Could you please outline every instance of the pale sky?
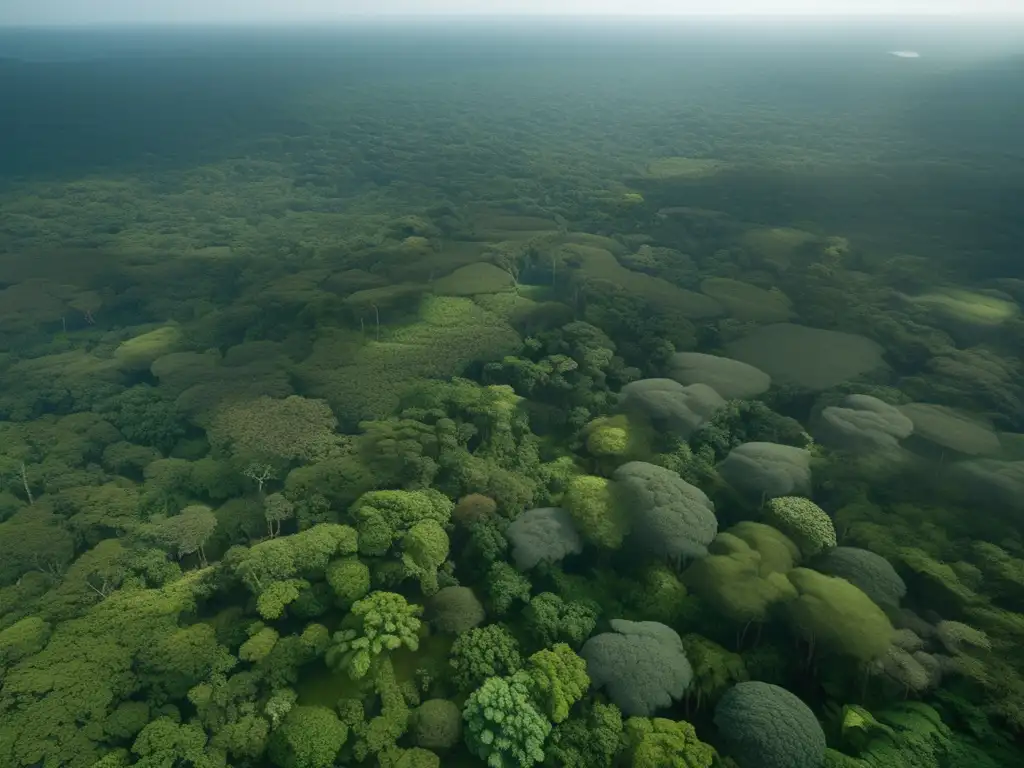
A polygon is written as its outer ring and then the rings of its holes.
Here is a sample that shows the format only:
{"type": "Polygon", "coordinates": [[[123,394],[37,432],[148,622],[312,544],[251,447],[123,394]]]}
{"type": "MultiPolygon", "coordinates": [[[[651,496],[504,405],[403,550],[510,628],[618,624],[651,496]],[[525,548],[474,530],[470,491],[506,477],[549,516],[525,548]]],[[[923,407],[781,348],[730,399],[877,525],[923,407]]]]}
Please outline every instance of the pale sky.
{"type": "Polygon", "coordinates": [[[0,24],[63,25],[125,23],[284,22],[309,22],[372,15],[506,15],[510,14],[605,15],[675,15],[694,14],[749,15],[803,14],[812,15],[853,14],[973,14],[1024,15],[1024,0],[0,0],[0,24]]]}

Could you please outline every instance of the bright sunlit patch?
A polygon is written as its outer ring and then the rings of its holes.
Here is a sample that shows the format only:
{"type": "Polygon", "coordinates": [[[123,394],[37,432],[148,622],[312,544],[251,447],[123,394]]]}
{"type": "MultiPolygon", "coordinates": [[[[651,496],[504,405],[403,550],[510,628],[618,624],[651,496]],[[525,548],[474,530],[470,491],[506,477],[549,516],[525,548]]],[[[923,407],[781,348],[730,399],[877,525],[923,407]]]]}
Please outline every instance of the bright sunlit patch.
{"type": "Polygon", "coordinates": [[[927,307],[944,316],[974,325],[989,326],[998,325],[1017,316],[1020,310],[1014,302],[992,295],[955,288],[940,288],[931,292],[907,298],[916,304],[927,307]]]}
{"type": "Polygon", "coordinates": [[[901,50],[897,51],[889,51],[890,55],[901,58],[920,58],[920,53],[915,51],[908,51],[901,50]]]}

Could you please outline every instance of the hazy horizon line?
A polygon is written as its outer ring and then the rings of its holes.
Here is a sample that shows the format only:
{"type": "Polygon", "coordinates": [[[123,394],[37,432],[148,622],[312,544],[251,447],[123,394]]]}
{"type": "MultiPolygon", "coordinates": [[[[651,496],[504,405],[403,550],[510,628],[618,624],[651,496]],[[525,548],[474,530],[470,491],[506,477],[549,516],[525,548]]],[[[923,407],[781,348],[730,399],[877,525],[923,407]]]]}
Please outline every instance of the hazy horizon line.
{"type": "Polygon", "coordinates": [[[44,29],[83,29],[193,27],[298,27],[331,25],[340,26],[355,23],[394,23],[398,22],[437,23],[508,20],[525,21],[540,19],[545,21],[562,20],[574,22],[684,20],[697,19],[723,21],[791,21],[795,19],[813,21],[833,21],[847,19],[892,21],[901,19],[918,22],[933,20],[981,21],[1002,22],[1009,20],[1024,24],[1024,6],[1021,11],[1010,13],[990,13],[964,10],[928,12],[834,12],[826,11],[810,13],[804,12],[748,13],[721,11],[686,11],[671,13],[637,12],[631,13],[611,12],[564,12],[494,13],[485,11],[419,14],[395,12],[343,13],[320,17],[285,19],[272,17],[241,19],[235,18],[190,20],[186,19],[104,21],[38,22],[0,22],[0,28],[33,30],[44,29]]]}

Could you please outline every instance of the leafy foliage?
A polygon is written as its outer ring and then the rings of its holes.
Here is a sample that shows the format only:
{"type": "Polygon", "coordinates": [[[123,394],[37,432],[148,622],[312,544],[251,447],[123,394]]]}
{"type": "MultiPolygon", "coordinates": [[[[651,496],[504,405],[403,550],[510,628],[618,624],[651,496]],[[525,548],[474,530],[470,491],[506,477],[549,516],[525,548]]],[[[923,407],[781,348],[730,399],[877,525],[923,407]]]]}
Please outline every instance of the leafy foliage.
{"type": "Polygon", "coordinates": [[[452,645],[450,663],[453,670],[453,681],[463,690],[471,690],[479,686],[487,678],[512,674],[521,668],[522,662],[517,641],[508,631],[498,624],[490,624],[483,627],[472,629],[460,635],[452,645]]]}
{"type": "Polygon", "coordinates": [[[452,701],[443,699],[431,699],[422,703],[413,713],[410,725],[414,741],[420,747],[443,750],[448,749],[457,744],[461,736],[461,713],[457,705],[452,701]]]}
{"type": "Polygon", "coordinates": [[[531,598],[523,613],[527,628],[541,646],[547,647],[561,641],[577,649],[589,637],[596,625],[597,610],[587,603],[571,601],[565,601],[557,595],[549,592],[545,592],[531,598]]]}
{"type": "Polygon", "coordinates": [[[599,768],[610,768],[619,749],[623,731],[623,723],[620,711],[615,705],[594,701],[577,717],[572,717],[556,725],[552,731],[545,749],[546,755],[545,765],[573,768],[585,768],[592,766],[599,768]]]}
{"type": "Polygon", "coordinates": [[[566,719],[572,706],[583,697],[589,686],[590,680],[586,673],[586,663],[568,645],[560,643],[538,652],[529,657],[519,677],[525,682],[533,700],[541,711],[554,723],[560,723],[566,719]]]}
{"type": "Polygon", "coordinates": [[[667,768],[711,768],[715,754],[713,749],[699,740],[692,725],[684,721],[674,721],[662,718],[631,717],[625,723],[624,732],[631,768],[654,768],[660,766],[667,768]]]}
{"type": "Polygon", "coordinates": [[[407,603],[404,597],[395,593],[379,591],[355,602],[345,621],[350,626],[334,634],[326,659],[331,666],[345,670],[352,678],[360,678],[366,675],[374,661],[383,653],[395,650],[403,646],[413,650],[418,649],[421,607],[407,603]]]}
{"type": "Polygon", "coordinates": [[[482,623],[486,616],[483,606],[470,588],[459,586],[447,586],[437,592],[429,602],[429,616],[431,621],[440,631],[459,634],[475,627],[482,623]]]}
{"type": "Polygon", "coordinates": [[[805,556],[810,557],[836,546],[836,534],[831,520],[823,510],[811,501],[800,497],[783,496],[771,499],[768,503],[767,517],[768,521],[796,542],[805,556]]]}
{"type": "Polygon", "coordinates": [[[603,547],[613,549],[621,545],[627,526],[625,514],[614,495],[612,487],[607,479],[594,476],[582,475],[570,480],[565,496],[564,502],[580,535],[586,542],[603,547]]]}
{"type": "Polygon", "coordinates": [[[276,763],[284,768],[327,768],[332,765],[337,754],[347,737],[348,730],[329,709],[321,707],[306,707],[300,706],[292,709],[274,734],[269,746],[270,755],[276,763]]]}
{"type": "Polygon", "coordinates": [[[17,116],[4,122],[0,206],[0,766],[15,768],[461,766],[975,768],[1024,765],[1024,504],[1024,284],[1018,278],[1022,220],[1004,202],[1021,198],[1019,82],[1008,69],[966,68],[901,101],[901,120],[930,127],[907,142],[882,107],[911,82],[831,49],[818,69],[761,53],[687,77],[680,46],[646,34],[639,57],[625,25],[612,46],[594,38],[569,56],[559,35],[533,35],[528,78],[508,36],[480,38],[496,66],[450,68],[423,40],[348,39],[295,58],[214,51],[194,78],[188,60],[151,51],[79,62],[77,36],[66,34],[65,61],[0,61],[0,81],[17,116]]]}
{"type": "Polygon", "coordinates": [[[472,753],[484,760],[493,768],[526,768],[544,759],[543,743],[551,729],[551,723],[534,708],[525,685],[515,678],[490,677],[469,696],[463,711],[466,728],[466,743],[472,753]]]}
{"type": "Polygon", "coordinates": [[[714,538],[717,531],[717,520],[714,514],[714,505],[703,491],[687,482],[670,470],[644,462],[630,462],[619,467],[613,476],[622,498],[622,503],[628,505],[631,511],[630,523],[632,539],[656,556],[676,562],[702,557],[707,554],[707,546],[714,538]]]}
{"type": "Polygon", "coordinates": [[[751,681],[739,683],[727,692],[719,702],[715,711],[715,724],[728,744],[730,753],[742,768],[749,766],[764,766],[768,768],[811,768],[822,764],[826,747],[824,732],[809,707],[789,691],[771,684],[751,681]]]}
{"type": "Polygon", "coordinates": [[[847,655],[862,661],[869,661],[884,655],[894,633],[888,617],[868,596],[844,579],[826,576],[805,568],[796,568],[787,575],[797,590],[797,598],[786,604],[786,611],[797,633],[807,639],[813,646],[829,652],[847,655]]]}
{"type": "Polygon", "coordinates": [[[656,622],[638,622],[616,619],[611,622],[612,632],[592,636],[584,645],[580,653],[587,663],[587,669],[594,687],[605,687],[612,701],[627,715],[649,716],[657,708],[669,706],[673,701],[681,698],[691,683],[693,674],[678,634],[670,628],[656,622]]]}

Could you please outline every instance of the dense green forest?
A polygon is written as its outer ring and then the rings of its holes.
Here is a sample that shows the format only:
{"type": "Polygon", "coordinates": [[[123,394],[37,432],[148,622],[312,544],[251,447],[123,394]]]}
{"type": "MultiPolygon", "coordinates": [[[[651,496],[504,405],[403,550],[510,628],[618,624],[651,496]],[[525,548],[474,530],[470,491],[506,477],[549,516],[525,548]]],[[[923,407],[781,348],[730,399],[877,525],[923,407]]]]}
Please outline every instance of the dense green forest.
{"type": "Polygon", "coordinates": [[[0,60],[0,133],[0,245],[0,768],[329,768],[334,765],[391,768],[993,768],[1024,764],[1024,226],[1023,59],[894,58],[872,39],[749,46],[724,34],[634,39],[607,32],[484,39],[462,30],[435,37],[284,35],[273,41],[195,33],[68,61],[0,60]]]}

